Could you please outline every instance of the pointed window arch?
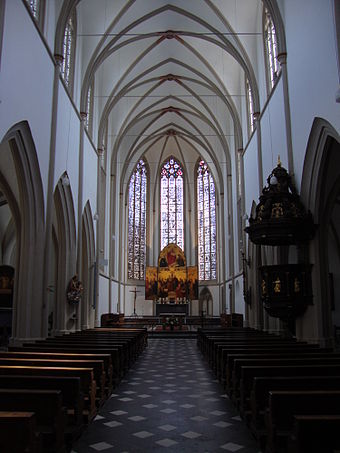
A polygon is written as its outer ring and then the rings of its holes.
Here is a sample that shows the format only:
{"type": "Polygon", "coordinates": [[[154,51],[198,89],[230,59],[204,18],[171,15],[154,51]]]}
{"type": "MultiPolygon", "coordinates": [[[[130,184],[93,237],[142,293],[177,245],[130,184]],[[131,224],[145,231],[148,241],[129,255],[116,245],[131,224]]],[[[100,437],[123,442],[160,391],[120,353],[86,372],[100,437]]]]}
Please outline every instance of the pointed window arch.
{"type": "Polygon", "coordinates": [[[216,205],[215,184],[207,163],[202,158],[199,162],[197,170],[197,202],[198,224],[198,253],[199,275],[199,280],[211,280],[216,279],[216,221],[216,205]]]}
{"type": "Polygon", "coordinates": [[[131,176],[129,184],[128,217],[128,278],[133,279],[144,279],[145,273],[146,243],[146,206],[147,184],[147,170],[145,161],[141,158],[131,176]]]}
{"type": "Polygon", "coordinates": [[[61,69],[61,73],[64,81],[68,88],[70,93],[72,93],[73,83],[73,75],[75,55],[76,26],[76,16],[75,9],[70,16],[66,24],[64,32],[63,45],[63,63],[61,69]]]}
{"type": "Polygon", "coordinates": [[[246,79],[246,97],[247,103],[248,123],[248,127],[249,135],[253,134],[254,128],[254,107],[253,96],[251,87],[250,83],[248,79],[246,79]]]}
{"type": "Polygon", "coordinates": [[[181,165],[172,157],[162,166],[161,173],[160,201],[161,221],[161,250],[170,243],[175,243],[184,251],[184,221],[183,217],[184,205],[184,188],[183,171],[181,165]]]}
{"type": "Polygon", "coordinates": [[[264,11],[264,33],[265,53],[268,78],[269,85],[270,91],[275,84],[279,74],[280,69],[279,67],[279,63],[277,59],[278,54],[277,37],[275,27],[271,16],[268,10],[266,8],[264,11]]]}
{"type": "Polygon", "coordinates": [[[25,0],[28,5],[34,18],[35,18],[40,28],[41,29],[42,29],[44,12],[45,0],[25,0]]]}

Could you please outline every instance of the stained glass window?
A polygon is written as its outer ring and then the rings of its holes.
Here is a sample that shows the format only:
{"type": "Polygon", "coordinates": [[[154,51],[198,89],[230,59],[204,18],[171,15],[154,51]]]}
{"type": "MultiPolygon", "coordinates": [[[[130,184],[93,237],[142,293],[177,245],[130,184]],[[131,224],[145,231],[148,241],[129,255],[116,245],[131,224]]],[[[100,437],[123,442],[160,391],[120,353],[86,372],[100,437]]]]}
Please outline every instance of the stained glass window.
{"type": "Polygon", "coordinates": [[[61,72],[64,80],[67,86],[70,87],[71,83],[71,70],[73,62],[73,58],[75,41],[75,19],[71,15],[67,22],[64,33],[63,48],[63,63],[61,68],[61,72]]]}
{"type": "Polygon", "coordinates": [[[92,126],[92,122],[93,102],[93,86],[92,83],[89,87],[86,102],[86,112],[87,114],[85,122],[85,126],[89,134],[91,135],[92,126]]]}
{"type": "Polygon", "coordinates": [[[142,158],[138,163],[130,179],[129,186],[128,224],[128,278],[135,279],[144,279],[145,271],[146,241],[146,202],[147,180],[147,173],[146,164],[142,158]]]}
{"type": "Polygon", "coordinates": [[[197,171],[197,201],[198,223],[198,253],[199,275],[199,280],[209,280],[216,279],[217,258],[216,241],[216,205],[215,186],[213,178],[207,164],[204,160],[200,160],[197,171]]]}
{"type": "Polygon", "coordinates": [[[39,15],[40,1],[38,0],[26,0],[31,10],[34,17],[38,20],[39,20],[39,15]]]}
{"type": "Polygon", "coordinates": [[[183,199],[184,190],[183,177],[183,171],[179,163],[174,158],[170,158],[163,166],[161,170],[161,250],[170,243],[175,243],[184,251],[184,238],[183,199]]]}
{"type": "Polygon", "coordinates": [[[248,117],[248,121],[250,135],[254,130],[254,110],[253,97],[251,88],[248,78],[246,81],[246,97],[247,101],[248,117]]]}
{"type": "Polygon", "coordinates": [[[275,27],[270,14],[267,9],[265,9],[264,30],[265,35],[264,37],[265,41],[266,55],[267,64],[269,76],[270,88],[273,88],[279,73],[279,66],[277,58],[278,54],[277,39],[276,34],[275,27]]]}

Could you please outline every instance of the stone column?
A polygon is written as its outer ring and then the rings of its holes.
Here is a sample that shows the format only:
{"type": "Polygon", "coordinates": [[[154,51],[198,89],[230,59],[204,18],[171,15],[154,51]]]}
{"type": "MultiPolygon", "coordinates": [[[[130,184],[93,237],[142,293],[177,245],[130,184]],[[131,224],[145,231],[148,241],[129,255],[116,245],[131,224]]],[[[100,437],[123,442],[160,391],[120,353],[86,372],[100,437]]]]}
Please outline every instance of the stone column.
{"type": "MultiPolygon", "coordinates": [[[[53,199],[55,171],[56,145],[57,124],[58,110],[59,78],[60,79],[61,68],[63,61],[63,56],[56,54],[55,56],[55,62],[53,88],[51,123],[50,138],[49,161],[48,177],[46,199],[46,219],[44,245],[44,255],[43,260],[44,264],[43,273],[43,300],[41,316],[41,332],[43,337],[46,337],[48,333],[48,312],[45,300],[48,300],[50,283],[49,281],[52,246],[52,226],[53,210],[54,204],[53,199]]],[[[54,330],[58,330],[61,326],[54,326],[54,330]]]]}
{"type": "Polygon", "coordinates": [[[261,129],[260,116],[260,112],[255,112],[253,115],[256,129],[257,139],[257,146],[258,168],[258,178],[259,196],[262,192],[263,186],[263,170],[262,149],[262,142],[261,129]]]}
{"type": "Polygon", "coordinates": [[[287,59],[287,53],[280,53],[277,58],[280,64],[281,68],[283,87],[284,106],[285,118],[286,139],[287,145],[288,170],[288,172],[293,178],[294,172],[294,166],[293,153],[292,140],[291,125],[290,104],[289,100],[288,79],[287,67],[286,63],[287,59]]]}

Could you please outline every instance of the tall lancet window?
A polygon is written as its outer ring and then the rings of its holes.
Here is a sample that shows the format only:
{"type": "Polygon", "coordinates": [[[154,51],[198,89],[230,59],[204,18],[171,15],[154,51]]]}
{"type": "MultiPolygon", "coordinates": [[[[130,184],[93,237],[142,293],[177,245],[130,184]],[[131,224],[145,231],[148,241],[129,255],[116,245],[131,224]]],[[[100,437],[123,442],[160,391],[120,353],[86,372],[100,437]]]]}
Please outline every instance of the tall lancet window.
{"type": "Polygon", "coordinates": [[[197,171],[197,195],[198,229],[198,252],[199,274],[199,280],[209,280],[216,279],[216,205],[215,186],[213,178],[207,164],[204,160],[200,160],[197,171]]]}
{"type": "Polygon", "coordinates": [[[73,71],[75,52],[76,21],[75,14],[72,14],[67,21],[64,33],[63,46],[63,63],[61,69],[61,73],[63,77],[64,81],[68,87],[70,92],[72,91],[73,77],[73,71]]]}
{"type": "Polygon", "coordinates": [[[252,91],[251,86],[248,79],[246,79],[246,97],[247,101],[248,121],[248,125],[249,135],[251,135],[254,130],[254,107],[252,91]]]}
{"type": "Polygon", "coordinates": [[[146,164],[142,158],[138,163],[130,179],[129,186],[128,228],[128,278],[135,279],[144,279],[145,273],[146,239],[146,204],[147,182],[147,173],[146,164]]]}
{"type": "Polygon", "coordinates": [[[267,69],[269,77],[269,82],[270,88],[273,88],[278,76],[279,72],[279,63],[277,59],[278,54],[277,39],[275,27],[270,14],[266,8],[264,14],[264,35],[266,55],[267,69]]]}
{"type": "Polygon", "coordinates": [[[183,171],[180,165],[172,156],[163,166],[161,170],[161,250],[170,243],[175,243],[184,251],[184,225],[183,212],[184,208],[183,197],[184,192],[183,171]]]}
{"type": "Polygon", "coordinates": [[[44,8],[45,0],[26,0],[27,3],[30,9],[40,28],[42,28],[43,22],[44,8]]]}

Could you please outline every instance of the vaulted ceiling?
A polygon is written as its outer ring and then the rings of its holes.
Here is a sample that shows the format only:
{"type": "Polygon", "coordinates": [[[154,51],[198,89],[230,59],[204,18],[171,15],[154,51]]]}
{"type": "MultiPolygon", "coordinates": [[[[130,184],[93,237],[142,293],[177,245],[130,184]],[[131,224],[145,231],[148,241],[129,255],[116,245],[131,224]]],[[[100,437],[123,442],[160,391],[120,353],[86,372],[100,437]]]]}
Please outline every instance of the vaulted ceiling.
{"type": "MultiPolygon", "coordinates": [[[[139,157],[155,147],[161,155],[177,150],[179,154],[204,156],[218,170],[223,162],[231,169],[233,157],[237,149],[242,148],[248,140],[247,117],[245,98],[245,79],[250,81],[256,112],[265,101],[264,83],[263,36],[263,1],[257,0],[157,0],[64,0],[58,27],[76,5],[77,17],[77,50],[81,63],[81,88],[78,101],[81,111],[86,111],[86,100],[89,86],[94,85],[93,141],[100,148],[105,141],[105,132],[109,138],[109,149],[114,159],[136,162],[139,157]]],[[[274,2],[269,0],[264,3],[271,10],[274,2]]]]}

